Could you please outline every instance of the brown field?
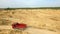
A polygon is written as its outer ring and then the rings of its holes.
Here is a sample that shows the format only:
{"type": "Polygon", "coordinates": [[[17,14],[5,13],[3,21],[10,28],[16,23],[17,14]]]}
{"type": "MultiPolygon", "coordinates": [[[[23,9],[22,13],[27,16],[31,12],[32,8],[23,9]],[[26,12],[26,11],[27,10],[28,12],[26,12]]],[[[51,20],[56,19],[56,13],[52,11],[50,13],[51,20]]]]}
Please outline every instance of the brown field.
{"type": "MultiPolygon", "coordinates": [[[[7,26],[12,24],[14,22],[10,21],[9,21],[2,19],[1,18],[14,18],[19,19],[21,20],[12,20],[17,22],[18,21],[18,22],[27,24],[29,26],[36,27],[34,28],[44,29],[56,32],[58,32],[59,34],[60,30],[60,9],[17,9],[15,10],[0,10],[0,22],[0,26],[3,25],[7,25],[7,26]]],[[[5,30],[8,32],[3,33],[3,29],[2,31],[1,29],[0,34],[12,34],[11,31],[14,32],[16,31],[9,30],[5,30]]],[[[26,33],[26,32],[25,31],[25,33],[26,33]]]]}

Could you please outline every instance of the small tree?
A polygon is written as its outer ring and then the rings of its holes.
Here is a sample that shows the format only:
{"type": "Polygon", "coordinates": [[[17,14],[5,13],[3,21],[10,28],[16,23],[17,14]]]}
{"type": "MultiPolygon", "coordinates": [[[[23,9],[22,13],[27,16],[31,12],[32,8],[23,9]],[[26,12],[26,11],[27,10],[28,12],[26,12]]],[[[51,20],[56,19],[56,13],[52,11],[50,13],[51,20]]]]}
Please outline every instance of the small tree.
{"type": "Polygon", "coordinates": [[[4,10],[15,10],[15,8],[9,8],[9,7],[4,10]]]}

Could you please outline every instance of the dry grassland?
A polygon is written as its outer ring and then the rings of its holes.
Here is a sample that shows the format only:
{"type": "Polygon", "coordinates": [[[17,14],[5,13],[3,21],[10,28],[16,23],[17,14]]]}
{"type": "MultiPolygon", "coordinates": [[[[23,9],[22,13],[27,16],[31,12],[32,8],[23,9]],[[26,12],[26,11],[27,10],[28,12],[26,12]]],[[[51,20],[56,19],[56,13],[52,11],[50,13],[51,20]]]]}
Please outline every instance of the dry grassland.
{"type": "Polygon", "coordinates": [[[15,18],[20,19],[19,22],[21,23],[25,23],[29,26],[36,27],[34,28],[46,29],[52,31],[60,32],[60,9],[18,9],[14,10],[1,10],[0,12],[0,25],[11,25],[12,22],[13,24],[13,22],[2,19],[1,18],[15,18]]]}

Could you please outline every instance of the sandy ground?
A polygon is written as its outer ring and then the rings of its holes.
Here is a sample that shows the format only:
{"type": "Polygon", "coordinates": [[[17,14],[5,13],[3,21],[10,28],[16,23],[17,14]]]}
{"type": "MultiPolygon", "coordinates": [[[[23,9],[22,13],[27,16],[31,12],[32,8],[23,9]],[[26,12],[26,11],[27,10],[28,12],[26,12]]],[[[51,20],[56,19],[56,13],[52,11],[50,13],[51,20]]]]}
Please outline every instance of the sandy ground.
{"type": "MultiPolygon", "coordinates": [[[[31,34],[58,34],[58,32],[51,31],[42,29],[39,29],[30,27],[21,32],[19,33],[23,33],[25,31],[26,34],[30,33],[31,34]]],[[[3,29],[8,30],[15,30],[10,26],[3,25],[5,26],[0,26],[0,29],[3,30],[3,29]]]]}
{"type": "MultiPolygon", "coordinates": [[[[2,10],[2,11],[0,11],[0,25],[2,26],[2,25],[7,25],[8,26],[8,25],[11,25],[12,23],[19,22],[19,23],[24,23],[27,24],[28,26],[32,26],[33,28],[40,29],[43,32],[41,29],[43,29],[46,34],[46,31],[45,30],[48,30],[49,31],[47,34],[50,34],[51,32],[50,31],[53,31],[53,32],[58,32],[57,34],[60,32],[60,9],[17,9],[17,10],[2,10]],[[12,18],[12,19],[11,18],[12,18]],[[50,32],[50,33],[49,32],[50,32]]],[[[31,31],[34,31],[34,30],[31,30],[31,31]]],[[[35,34],[34,32],[33,34],[35,34]]],[[[44,33],[41,33],[44,34],[44,33]]],[[[38,30],[37,30],[38,31],[38,30]]],[[[40,31],[39,31],[40,32],[40,31]]],[[[36,32],[37,33],[37,32],[36,32]]],[[[32,33],[31,34],[32,34],[32,33]]],[[[39,33],[40,34],[40,33],[39,33]]],[[[54,34],[55,34],[55,33],[54,34]]]]}

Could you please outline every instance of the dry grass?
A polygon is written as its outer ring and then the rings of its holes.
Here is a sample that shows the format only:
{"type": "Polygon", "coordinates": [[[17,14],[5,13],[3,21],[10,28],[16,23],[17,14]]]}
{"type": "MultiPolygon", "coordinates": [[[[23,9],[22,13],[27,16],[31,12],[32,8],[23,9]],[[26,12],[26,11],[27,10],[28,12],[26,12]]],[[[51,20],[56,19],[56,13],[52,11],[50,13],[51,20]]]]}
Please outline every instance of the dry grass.
{"type": "MultiPolygon", "coordinates": [[[[35,27],[38,28],[45,29],[53,31],[60,31],[60,9],[55,10],[57,9],[19,9],[15,10],[4,10],[0,11],[0,18],[11,18],[16,18],[21,20],[18,22],[25,23],[29,26],[35,27]]],[[[7,22],[5,21],[7,20],[3,21],[5,22],[4,24],[6,23],[9,23],[5,25],[9,25],[14,22],[9,21],[7,22]]],[[[0,23],[4,23],[3,22],[1,22],[2,21],[4,20],[2,20],[0,19],[0,20],[0,23]]]]}

